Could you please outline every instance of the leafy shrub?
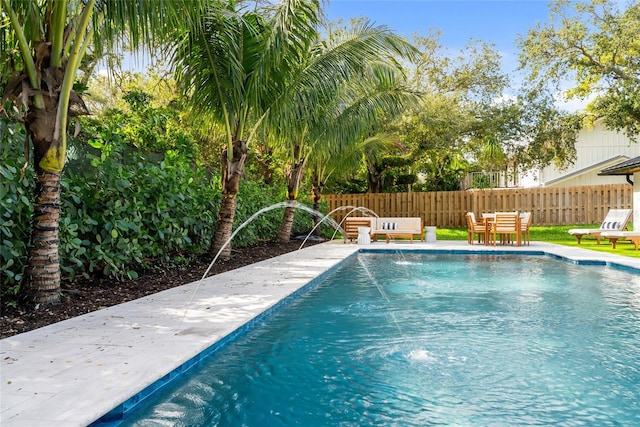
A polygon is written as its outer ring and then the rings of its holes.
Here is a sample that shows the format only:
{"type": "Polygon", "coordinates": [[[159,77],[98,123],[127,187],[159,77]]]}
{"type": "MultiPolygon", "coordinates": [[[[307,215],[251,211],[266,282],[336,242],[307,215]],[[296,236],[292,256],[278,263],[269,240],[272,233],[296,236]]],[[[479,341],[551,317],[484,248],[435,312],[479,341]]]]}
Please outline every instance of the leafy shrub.
{"type": "MultiPolygon", "coordinates": [[[[68,161],[61,180],[61,207],[59,249],[62,271],[70,280],[78,275],[89,276],[103,274],[118,279],[135,278],[139,268],[161,268],[166,264],[208,251],[213,238],[221,196],[220,176],[210,176],[203,167],[193,160],[193,152],[187,149],[187,154],[171,150],[153,155],[131,147],[115,125],[106,123],[92,130],[97,137],[86,142],[69,140],[68,161]]],[[[27,260],[34,182],[33,168],[28,168],[24,179],[20,181],[20,169],[24,163],[22,148],[24,136],[21,126],[0,120],[0,134],[3,142],[0,154],[0,185],[0,248],[2,275],[2,295],[17,293],[27,260]]],[[[284,199],[284,187],[280,185],[266,186],[262,183],[244,180],[238,194],[234,230],[258,212],[284,199]]],[[[274,237],[282,219],[283,208],[267,211],[255,217],[232,241],[234,247],[246,247],[274,237]]],[[[311,215],[297,211],[293,233],[308,232],[311,228],[311,215]]]]}
{"type": "Polygon", "coordinates": [[[69,168],[67,178],[63,180],[63,215],[60,226],[61,233],[66,236],[60,249],[63,270],[72,277],[78,270],[86,274],[98,271],[119,278],[137,276],[131,266],[150,267],[153,263],[169,261],[171,256],[182,252],[199,253],[207,250],[215,228],[215,220],[217,213],[216,194],[203,168],[194,166],[185,158],[172,151],[166,153],[163,160],[156,164],[146,155],[137,151],[126,151],[123,146],[113,145],[107,150],[103,150],[99,155],[88,154],[84,160],[90,161],[92,167],[83,173],[73,172],[74,168],[69,168]]]}
{"type": "Polygon", "coordinates": [[[2,295],[7,293],[16,294],[19,289],[18,285],[22,278],[26,262],[26,255],[30,232],[30,220],[33,210],[31,201],[34,186],[33,173],[30,169],[26,169],[24,179],[20,180],[20,169],[24,163],[24,157],[22,151],[22,146],[24,139],[24,132],[22,126],[13,124],[4,119],[0,119],[0,174],[0,264],[2,291],[2,295]]]}
{"type": "MultiPolygon", "coordinates": [[[[83,157],[71,158],[61,180],[62,189],[59,246],[62,271],[71,279],[76,275],[104,274],[117,278],[136,278],[135,268],[155,266],[180,253],[200,253],[208,250],[214,232],[220,192],[202,167],[195,166],[192,162],[172,151],[167,152],[162,161],[155,163],[139,151],[128,151],[122,146],[111,144],[108,150],[84,151],[83,157]]],[[[0,122],[4,144],[0,157],[0,174],[2,178],[0,189],[0,233],[3,237],[0,243],[3,293],[16,293],[25,268],[32,210],[33,172],[29,168],[24,180],[20,180],[20,168],[24,162],[21,156],[21,141],[24,137],[13,124],[0,122]]]]}
{"type": "MultiPolygon", "coordinates": [[[[260,182],[252,181],[243,181],[237,198],[236,209],[236,215],[234,219],[234,230],[251,218],[251,222],[238,232],[232,241],[232,246],[243,247],[252,245],[260,241],[270,240],[274,238],[280,226],[284,212],[283,200],[285,199],[285,190],[283,184],[267,186],[260,182]],[[257,215],[261,210],[265,211],[257,215]]],[[[292,229],[292,236],[300,234],[307,234],[313,226],[311,214],[297,208],[292,229]]],[[[308,207],[311,203],[305,203],[308,207]]]]}

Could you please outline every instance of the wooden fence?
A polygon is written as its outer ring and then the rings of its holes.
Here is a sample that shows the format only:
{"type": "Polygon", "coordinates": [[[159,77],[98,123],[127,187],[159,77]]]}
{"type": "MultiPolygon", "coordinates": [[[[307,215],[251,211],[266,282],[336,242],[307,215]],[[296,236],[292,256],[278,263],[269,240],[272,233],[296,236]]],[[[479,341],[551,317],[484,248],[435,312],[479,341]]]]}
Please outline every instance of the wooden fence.
{"type": "MultiPolygon", "coordinates": [[[[466,227],[465,214],[470,211],[479,216],[482,212],[509,211],[531,211],[533,225],[556,225],[599,224],[611,208],[632,208],[633,194],[633,186],[628,184],[605,185],[558,188],[531,188],[475,190],[444,192],[427,192],[323,195],[323,198],[328,202],[330,210],[348,206],[366,208],[371,210],[381,217],[421,217],[425,225],[433,225],[441,227],[466,227]]],[[[340,222],[352,209],[347,208],[336,211],[331,217],[340,222]]],[[[359,215],[358,211],[350,215],[359,215]]]]}

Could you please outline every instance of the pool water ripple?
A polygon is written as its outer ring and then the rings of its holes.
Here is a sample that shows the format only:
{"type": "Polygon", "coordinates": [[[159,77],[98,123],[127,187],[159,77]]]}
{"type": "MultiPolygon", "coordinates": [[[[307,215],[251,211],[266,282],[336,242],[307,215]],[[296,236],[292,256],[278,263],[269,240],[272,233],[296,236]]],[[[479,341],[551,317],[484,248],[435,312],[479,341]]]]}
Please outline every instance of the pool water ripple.
{"type": "Polygon", "coordinates": [[[577,266],[543,257],[414,255],[404,254],[400,263],[389,262],[390,254],[359,254],[359,258],[336,270],[331,277],[273,314],[257,328],[229,344],[175,386],[132,415],[122,425],[319,426],[360,426],[364,425],[407,426],[527,426],[640,425],[640,277],[599,267],[577,266]]]}

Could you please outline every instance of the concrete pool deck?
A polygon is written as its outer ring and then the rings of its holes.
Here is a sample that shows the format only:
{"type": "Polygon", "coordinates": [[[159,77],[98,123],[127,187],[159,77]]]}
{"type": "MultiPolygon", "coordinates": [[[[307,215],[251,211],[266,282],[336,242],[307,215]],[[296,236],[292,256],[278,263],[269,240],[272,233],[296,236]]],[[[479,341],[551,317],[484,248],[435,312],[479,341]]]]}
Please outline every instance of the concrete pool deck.
{"type": "Polygon", "coordinates": [[[207,278],[201,284],[194,282],[133,301],[74,318],[0,341],[0,425],[7,427],[57,427],[86,426],[162,378],[168,376],[214,344],[360,249],[375,250],[405,250],[541,252],[582,262],[612,263],[640,270],[640,259],[556,245],[534,242],[529,247],[468,245],[466,241],[450,241],[402,243],[377,243],[362,246],[335,241],[310,247],[232,271],[207,278]]]}

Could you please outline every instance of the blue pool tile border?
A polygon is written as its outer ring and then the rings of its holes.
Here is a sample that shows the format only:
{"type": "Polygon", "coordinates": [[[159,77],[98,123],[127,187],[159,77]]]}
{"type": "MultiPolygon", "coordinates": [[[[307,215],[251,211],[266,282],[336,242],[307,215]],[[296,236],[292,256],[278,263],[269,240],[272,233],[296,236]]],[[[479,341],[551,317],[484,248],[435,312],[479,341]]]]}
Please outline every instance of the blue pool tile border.
{"type": "Polygon", "coordinates": [[[622,270],[640,275],[640,268],[625,265],[608,261],[591,259],[575,259],[565,256],[541,250],[528,250],[524,251],[514,250],[452,249],[377,249],[359,248],[358,250],[314,278],[290,294],[230,333],[220,339],[198,354],[120,404],[89,425],[89,427],[117,427],[149,398],[165,387],[173,382],[240,337],[253,329],[279,309],[291,302],[302,294],[312,289],[327,277],[351,259],[362,253],[378,253],[394,254],[403,253],[465,255],[515,255],[544,256],[578,265],[595,266],[604,266],[622,270]]]}
{"type": "Polygon", "coordinates": [[[357,253],[398,253],[405,252],[431,254],[456,254],[460,255],[465,254],[490,255],[519,255],[546,256],[555,259],[578,265],[591,266],[604,266],[633,273],[640,274],[640,268],[626,265],[609,261],[593,259],[575,259],[567,256],[540,250],[529,250],[523,251],[506,249],[502,250],[464,249],[377,249],[371,249],[361,248],[357,253]]]}

